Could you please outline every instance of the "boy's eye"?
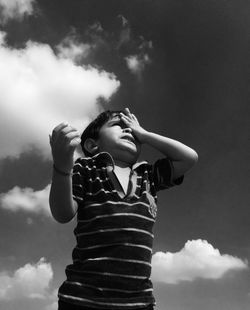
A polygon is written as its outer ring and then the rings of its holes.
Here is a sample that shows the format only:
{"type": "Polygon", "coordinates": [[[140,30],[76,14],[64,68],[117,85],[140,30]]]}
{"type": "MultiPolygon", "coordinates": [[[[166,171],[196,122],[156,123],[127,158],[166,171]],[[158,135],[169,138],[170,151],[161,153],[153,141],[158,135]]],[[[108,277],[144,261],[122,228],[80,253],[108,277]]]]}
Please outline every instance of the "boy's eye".
{"type": "Polygon", "coordinates": [[[121,126],[121,123],[119,122],[115,123],[114,123],[110,126],[121,126]]]}

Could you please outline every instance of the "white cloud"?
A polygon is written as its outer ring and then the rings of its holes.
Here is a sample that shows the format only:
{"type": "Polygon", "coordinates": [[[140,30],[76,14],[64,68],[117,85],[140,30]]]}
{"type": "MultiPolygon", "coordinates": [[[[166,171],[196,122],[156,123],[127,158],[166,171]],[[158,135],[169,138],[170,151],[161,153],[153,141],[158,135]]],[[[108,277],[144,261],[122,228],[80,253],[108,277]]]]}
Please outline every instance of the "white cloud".
{"type": "Polygon", "coordinates": [[[13,276],[6,272],[0,272],[0,300],[10,300],[24,298],[35,299],[33,298],[44,299],[51,299],[51,295],[49,292],[49,286],[51,281],[53,277],[53,271],[50,263],[47,263],[43,257],[35,264],[31,264],[29,263],[20,268],[15,271],[13,276]]]}
{"type": "Polygon", "coordinates": [[[120,13],[117,17],[119,18],[117,19],[120,19],[122,23],[122,26],[125,27],[129,25],[129,24],[128,20],[122,15],[120,13]]]}
{"type": "Polygon", "coordinates": [[[124,59],[129,70],[140,79],[142,77],[142,73],[147,65],[151,64],[151,60],[149,55],[151,50],[153,49],[153,45],[152,41],[148,41],[142,36],[134,38],[131,33],[131,29],[128,20],[121,15],[117,16],[122,20],[122,29],[120,34],[120,38],[118,46],[119,49],[123,44],[129,45],[133,48],[134,52],[130,52],[129,55],[125,56],[124,59]]]}
{"type": "MultiPolygon", "coordinates": [[[[0,202],[2,208],[13,212],[19,211],[23,211],[31,213],[42,213],[48,216],[52,216],[49,207],[49,196],[50,184],[42,190],[36,191],[30,188],[21,188],[17,186],[12,189],[6,193],[0,194],[0,202]]],[[[28,219],[26,224],[32,224],[32,220],[28,219]]]]}
{"type": "Polygon", "coordinates": [[[66,37],[57,47],[58,52],[58,56],[62,58],[70,59],[76,63],[80,62],[83,59],[87,57],[90,53],[92,48],[90,44],[85,44],[78,41],[74,33],[66,37]]]}
{"type": "Polygon", "coordinates": [[[143,36],[139,36],[134,33],[131,28],[130,23],[123,15],[118,15],[114,30],[111,34],[101,27],[103,26],[98,22],[93,24],[88,27],[85,33],[91,43],[89,48],[95,53],[103,53],[108,51],[112,58],[114,52],[116,57],[117,53],[120,56],[124,59],[124,63],[128,68],[139,80],[142,78],[142,74],[146,67],[147,66],[152,63],[151,56],[151,52],[153,49],[153,42],[150,40],[146,40],[143,36]]]}
{"type": "Polygon", "coordinates": [[[187,241],[183,249],[176,253],[166,252],[167,253],[159,252],[155,253],[152,258],[152,280],[172,284],[176,284],[182,281],[192,281],[198,278],[209,279],[219,279],[227,272],[231,270],[239,270],[247,268],[247,263],[236,257],[226,254],[221,254],[219,250],[215,248],[205,240],[197,240],[187,241]]]}
{"type": "Polygon", "coordinates": [[[119,40],[116,48],[120,48],[124,45],[130,42],[131,38],[131,29],[130,25],[128,21],[124,16],[120,15],[117,15],[118,19],[121,23],[121,29],[119,35],[119,40]]]}
{"type": "Polygon", "coordinates": [[[104,30],[100,22],[96,21],[98,22],[92,23],[94,24],[89,25],[86,32],[89,33],[91,32],[96,33],[103,33],[104,30]]]}
{"type": "Polygon", "coordinates": [[[43,155],[50,156],[50,150],[48,140],[48,135],[54,127],[59,123],[66,120],[72,125],[81,131],[90,119],[99,112],[99,106],[96,104],[99,97],[103,97],[106,101],[119,88],[119,82],[114,75],[104,71],[100,71],[90,66],[86,67],[78,66],[70,59],[61,58],[55,54],[49,45],[29,41],[24,49],[16,49],[8,47],[5,43],[5,33],[0,32],[0,83],[1,87],[0,98],[0,139],[1,143],[0,154],[0,158],[11,156],[18,157],[21,152],[27,151],[33,146],[37,147],[43,155]]]}
{"type": "Polygon", "coordinates": [[[139,54],[137,55],[131,55],[125,58],[126,63],[131,72],[136,75],[141,75],[142,71],[146,68],[144,67],[152,62],[147,54],[139,54]]]}
{"type": "Polygon", "coordinates": [[[35,1],[33,0],[0,0],[0,19],[2,24],[6,23],[8,19],[22,19],[25,15],[29,15],[33,14],[33,5],[35,1]]]}
{"type": "Polygon", "coordinates": [[[59,302],[55,301],[49,305],[45,307],[45,310],[57,310],[58,308],[58,303],[59,302]]]}
{"type": "Polygon", "coordinates": [[[55,289],[49,297],[48,300],[51,303],[45,307],[45,310],[58,310],[58,296],[57,298],[58,293],[58,289],[55,289]]]}

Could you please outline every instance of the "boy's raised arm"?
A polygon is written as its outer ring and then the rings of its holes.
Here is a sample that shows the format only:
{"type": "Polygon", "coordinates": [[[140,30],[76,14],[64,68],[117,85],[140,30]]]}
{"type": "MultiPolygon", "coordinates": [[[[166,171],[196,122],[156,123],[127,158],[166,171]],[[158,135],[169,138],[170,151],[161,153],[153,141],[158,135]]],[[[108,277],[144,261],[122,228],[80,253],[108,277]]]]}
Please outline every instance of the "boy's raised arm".
{"type": "Polygon", "coordinates": [[[192,149],[184,144],[178,141],[150,132],[146,131],[143,137],[143,143],[146,143],[157,149],[167,157],[172,160],[174,168],[173,180],[177,179],[185,174],[189,170],[190,170],[197,161],[198,157],[197,153],[192,149]]]}
{"type": "Polygon", "coordinates": [[[174,168],[174,173],[173,178],[177,179],[186,173],[196,163],[198,159],[198,155],[193,149],[178,141],[161,135],[150,132],[144,129],[140,126],[138,121],[134,114],[130,113],[129,109],[125,109],[123,114],[121,112],[121,118],[129,128],[130,127],[137,138],[141,143],[145,143],[151,146],[156,149],[162,153],[167,157],[172,160],[174,168]]]}
{"type": "Polygon", "coordinates": [[[50,143],[52,152],[53,160],[53,171],[52,180],[49,199],[50,208],[53,216],[58,222],[65,223],[71,220],[74,216],[77,210],[77,203],[73,200],[72,193],[72,181],[71,172],[73,167],[74,161],[73,157],[75,149],[80,142],[80,135],[77,130],[70,126],[66,123],[62,123],[55,127],[50,138],[50,143]]]}

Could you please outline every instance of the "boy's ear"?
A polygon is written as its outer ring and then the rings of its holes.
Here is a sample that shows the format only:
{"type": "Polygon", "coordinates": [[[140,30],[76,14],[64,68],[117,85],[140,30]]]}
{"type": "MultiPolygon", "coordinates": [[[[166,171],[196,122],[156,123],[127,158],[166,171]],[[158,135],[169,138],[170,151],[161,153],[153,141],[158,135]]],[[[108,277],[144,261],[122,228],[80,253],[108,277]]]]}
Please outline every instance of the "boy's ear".
{"type": "Polygon", "coordinates": [[[88,138],[84,143],[84,147],[87,151],[93,155],[96,153],[97,153],[98,150],[98,146],[95,140],[90,138],[88,138]]]}

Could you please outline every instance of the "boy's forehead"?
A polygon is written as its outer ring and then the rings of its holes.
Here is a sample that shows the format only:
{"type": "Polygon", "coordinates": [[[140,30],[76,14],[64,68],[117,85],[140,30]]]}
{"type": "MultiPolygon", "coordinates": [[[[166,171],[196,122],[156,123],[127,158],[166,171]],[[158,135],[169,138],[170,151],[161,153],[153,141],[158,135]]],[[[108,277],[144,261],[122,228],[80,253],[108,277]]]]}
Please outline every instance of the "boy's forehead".
{"type": "Polygon", "coordinates": [[[105,126],[109,126],[109,124],[112,124],[114,122],[121,121],[121,118],[120,113],[116,112],[111,115],[110,116],[108,120],[102,125],[105,126]]]}

